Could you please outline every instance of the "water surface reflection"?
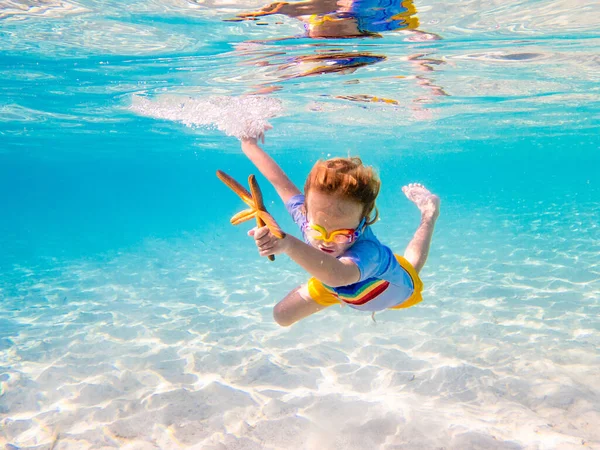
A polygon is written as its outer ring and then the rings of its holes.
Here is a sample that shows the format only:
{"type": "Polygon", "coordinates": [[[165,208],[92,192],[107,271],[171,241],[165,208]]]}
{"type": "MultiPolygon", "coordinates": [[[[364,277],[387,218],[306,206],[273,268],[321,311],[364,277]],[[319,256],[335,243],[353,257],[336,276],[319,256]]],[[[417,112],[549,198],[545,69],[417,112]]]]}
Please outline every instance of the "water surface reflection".
{"type": "MultiPolygon", "coordinates": [[[[387,61],[389,57],[381,52],[386,46],[371,45],[363,39],[379,39],[390,33],[401,33],[403,42],[415,43],[439,40],[441,36],[418,29],[419,23],[415,6],[412,0],[309,0],[292,3],[276,1],[257,10],[238,14],[232,21],[252,20],[258,25],[277,25],[283,22],[267,22],[264,17],[281,15],[301,21],[304,26],[304,33],[297,36],[285,36],[273,39],[252,41],[237,47],[243,58],[242,64],[263,68],[262,73],[267,80],[256,85],[251,94],[267,94],[282,89],[286,82],[300,78],[334,74],[349,75],[373,65],[387,61]],[[332,39],[351,39],[363,41],[351,47],[329,44],[332,39]],[[302,44],[307,38],[320,41],[315,44],[302,44]],[[280,45],[280,41],[286,41],[286,46],[280,45]]],[[[367,92],[347,92],[340,94],[322,94],[337,99],[363,103],[384,103],[390,105],[399,105],[408,103],[398,87],[394,89],[394,83],[411,81],[422,90],[408,101],[421,118],[427,118],[423,104],[434,102],[434,97],[448,95],[443,88],[435,83],[431,73],[445,63],[430,53],[412,53],[414,45],[407,44],[407,55],[401,58],[403,68],[394,74],[375,77],[376,85],[385,85],[385,95],[375,93],[371,84],[367,92]],[[409,67],[409,73],[405,72],[405,67],[409,67]]],[[[344,79],[342,85],[352,85],[361,84],[361,74],[357,73],[357,79],[344,79]]]]}

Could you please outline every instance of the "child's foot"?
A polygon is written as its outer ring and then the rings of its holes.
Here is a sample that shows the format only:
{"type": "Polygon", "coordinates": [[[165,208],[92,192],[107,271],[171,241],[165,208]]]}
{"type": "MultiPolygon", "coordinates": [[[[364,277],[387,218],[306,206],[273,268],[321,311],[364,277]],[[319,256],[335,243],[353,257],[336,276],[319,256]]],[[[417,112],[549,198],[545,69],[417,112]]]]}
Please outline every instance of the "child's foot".
{"type": "Polygon", "coordinates": [[[417,183],[412,183],[403,187],[402,190],[408,199],[414,203],[419,209],[421,211],[422,219],[429,219],[436,220],[439,215],[440,204],[440,200],[438,196],[433,194],[426,188],[422,185],[417,183]]]}

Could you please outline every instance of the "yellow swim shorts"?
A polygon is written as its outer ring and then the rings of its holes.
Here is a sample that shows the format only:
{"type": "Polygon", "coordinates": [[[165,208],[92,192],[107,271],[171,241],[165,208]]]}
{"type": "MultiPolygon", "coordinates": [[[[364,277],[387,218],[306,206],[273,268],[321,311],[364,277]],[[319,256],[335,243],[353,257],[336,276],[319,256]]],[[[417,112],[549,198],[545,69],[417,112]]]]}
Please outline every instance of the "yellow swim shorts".
{"type": "Polygon", "coordinates": [[[357,309],[372,311],[377,310],[370,308],[366,305],[371,302],[377,303],[378,296],[384,295],[389,300],[384,303],[395,305],[386,307],[389,309],[400,309],[410,307],[422,301],[422,294],[423,284],[414,267],[403,256],[395,255],[396,258],[400,265],[408,274],[412,280],[412,293],[406,298],[407,287],[393,285],[384,280],[375,280],[367,286],[362,288],[352,302],[341,300],[337,293],[331,288],[326,286],[314,277],[310,278],[307,285],[308,291],[312,299],[321,306],[329,306],[341,303],[346,304],[357,309]],[[367,301],[361,300],[360,295],[370,297],[367,301]],[[401,303],[394,303],[398,301],[401,303]]]}

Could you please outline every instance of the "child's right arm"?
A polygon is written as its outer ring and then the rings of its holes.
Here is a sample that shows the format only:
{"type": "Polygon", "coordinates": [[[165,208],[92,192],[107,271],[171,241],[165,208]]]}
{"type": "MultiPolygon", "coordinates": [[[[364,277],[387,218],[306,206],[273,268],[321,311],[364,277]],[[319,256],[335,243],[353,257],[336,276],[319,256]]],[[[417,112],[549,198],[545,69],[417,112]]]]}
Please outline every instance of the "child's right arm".
{"type": "Polygon", "coordinates": [[[288,234],[283,239],[279,239],[272,234],[266,225],[265,227],[255,228],[249,231],[248,235],[254,237],[260,255],[265,256],[286,253],[291,259],[316,278],[331,287],[344,286],[358,282],[361,276],[360,271],[356,263],[345,258],[338,259],[317,249],[306,243],[299,240],[288,234]]]}
{"type": "Polygon", "coordinates": [[[241,141],[242,150],[244,153],[259,170],[264,177],[271,183],[285,204],[291,198],[296,195],[301,194],[301,192],[292,182],[281,168],[263,149],[258,146],[257,139],[253,138],[246,138],[241,141]]]}

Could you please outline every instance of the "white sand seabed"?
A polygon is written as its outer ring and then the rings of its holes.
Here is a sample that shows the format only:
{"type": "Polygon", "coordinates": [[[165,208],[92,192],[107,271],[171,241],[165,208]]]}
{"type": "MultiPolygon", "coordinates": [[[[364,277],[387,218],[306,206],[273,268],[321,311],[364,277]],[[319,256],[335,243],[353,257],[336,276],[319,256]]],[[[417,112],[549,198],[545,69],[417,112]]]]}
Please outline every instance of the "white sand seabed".
{"type": "MultiPolygon", "coordinates": [[[[467,244],[453,236],[470,225],[457,219],[436,235],[436,246],[423,276],[427,288],[423,304],[405,311],[378,313],[376,324],[367,316],[346,308],[333,307],[288,329],[276,327],[271,316],[272,305],[306,277],[284,257],[271,264],[258,259],[253,252],[230,254],[223,265],[222,250],[197,252],[193,236],[171,241],[149,241],[131,252],[82,261],[14,269],[1,288],[5,299],[0,306],[0,444],[26,448],[80,449],[117,448],[144,449],[434,449],[551,449],[600,448],[600,390],[597,384],[600,359],[598,325],[600,278],[589,263],[598,257],[598,248],[591,245],[548,255],[527,247],[532,241],[522,234],[506,235],[500,230],[477,234],[467,244]],[[570,278],[573,250],[579,255],[577,283],[570,278]],[[501,265],[493,251],[501,240],[505,249],[501,265]],[[230,267],[246,267],[242,272],[232,276],[230,267]]],[[[561,232],[559,224],[542,239],[555,239],[561,232]]],[[[382,231],[382,238],[394,248],[401,246],[382,231]]],[[[506,230],[515,227],[507,217],[506,230]]]]}

